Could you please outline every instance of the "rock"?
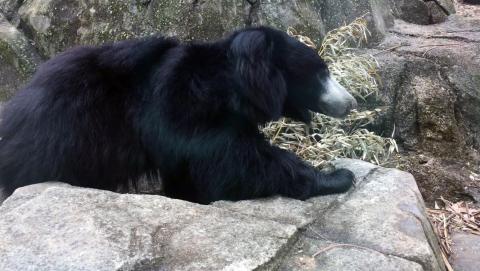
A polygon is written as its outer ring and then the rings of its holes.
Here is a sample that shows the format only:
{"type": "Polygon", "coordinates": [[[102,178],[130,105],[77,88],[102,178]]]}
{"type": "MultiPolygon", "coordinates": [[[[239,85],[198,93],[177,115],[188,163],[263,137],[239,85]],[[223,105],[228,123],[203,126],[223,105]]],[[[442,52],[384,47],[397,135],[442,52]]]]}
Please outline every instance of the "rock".
{"type": "MultiPolygon", "coordinates": [[[[436,0],[434,1],[429,1],[432,2],[436,2],[436,4],[444,10],[444,13],[446,13],[449,15],[455,14],[456,13],[455,4],[453,0],[436,0]]],[[[425,1],[428,2],[428,1],[429,0],[425,1]]]]}
{"type": "Polygon", "coordinates": [[[425,2],[421,0],[390,0],[395,17],[399,18],[405,21],[412,23],[424,25],[430,24],[430,17],[429,12],[430,14],[429,8],[425,2]]]}
{"type": "Polygon", "coordinates": [[[453,0],[437,0],[435,1],[425,1],[430,11],[430,21],[432,24],[439,23],[446,21],[449,15],[455,14],[456,12],[453,0]]]}
{"type": "Polygon", "coordinates": [[[29,42],[26,37],[7,21],[0,12],[0,101],[3,101],[11,97],[16,90],[25,83],[41,60],[33,47],[29,42]]]}
{"type": "Polygon", "coordinates": [[[382,1],[355,0],[338,2],[329,0],[312,2],[306,0],[284,1],[238,1],[234,0],[222,1],[207,0],[203,1],[103,1],[85,3],[76,1],[46,0],[32,0],[23,2],[18,11],[20,23],[30,38],[36,42],[39,50],[43,56],[50,57],[63,50],[78,44],[94,44],[159,33],[171,36],[176,36],[183,40],[209,40],[218,39],[234,29],[252,25],[269,25],[286,30],[289,26],[319,42],[326,31],[344,24],[366,13],[370,13],[371,29],[376,37],[382,37],[393,22],[388,6],[382,1]]]}
{"type": "Polygon", "coordinates": [[[442,24],[427,26],[419,26],[398,21],[388,37],[382,43],[379,48],[387,51],[372,51],[379,60],[381,70],[388,71],[382,73],[382,82],[390,81],[382,90],[384,105],[391,106],[391,115],[386,117],[391,120],[384,122],[396,125],[385,128],[387,132],[391,131],[395,128],[397,140],[404,142],[407,149],[423,149],[440,156],[453,157],[458,156],[462,157],[472,149],[480,150],[480,80],[480,61],[477,57],[480,53],[480,48],[478,44],[480,37],[479,21],[454,16],[442,24]],[[393,58],[401,61],[390,61],[393,58]]]}
{"type": "Polygon", "coordinates": [[[393,26],[393,18],[388,1],[376,0],[372,1],[368,0],[348,0],[344,1],[330,0],[324,0],[322,1],[317,1],[319,7],[327,30],[330,30],[346,24],[361,16],[367,14],[367,18],[370,22],[369,27],[371,31],[373,41],[375,42],[381,40],[389,28],[393,26]]]}
{"type": "Polygon", "coordinates": [[[2,239],[0,246],[0,270],[22,270],[33,267],[37,270],[250,270],[275,266],[275,259],[296,237],[296,227],[230,212],[210,206],[203,206],[157,196],[121,194],[97,190],[76,188],[65,185],[51,184],[40,184],[18,189],[0,208],[1,217],[0,232],[2,239]]]}
{"type": "Polygon", "coordinates": [[[480,259],[480,236],[472,234],[464,233],[457,233],[452,234],[453,249],[453,253],[450,257],[450,261],[454,270],[459,271],[474,271],[478,270],[479,263],[480,259]]]}
{"type": "Polygon", "coordinates": [[[169,36],[175,36],[185,41],[196,40],[215,40],[238,28],[256,25],[269,25],[285,30],[289,27],[295,28],[300,33],[310,37],[318,44],[329,29],[336,28],[368,13],[369,28],[373,36],[371,42],[378,42],[393,24],[393,19],[387,1],[356,0],[342,1],[325,0],[321,1],[297,0],[293,1],[252,1],[240,0],[217,1],[213,0],[199,1],[159,1],[155,0],[117,1],[93,1],[31,0],[26,1],[14,0],[0,0],[0,99],[6,100],[26,81],[42,58],[47,59],[73,46],[84,44],[94,45],[136,37],[146,36],[159,33],[169,36]]]}
{"type": "MultiPolygon", "coordinates": [[[[450,107],[455,107],[455,116],[459,129],[459,133],[465,135],[465,145],[472,146],[476,149],[480,149],[480,59],[477,57],[480,53],[480,48],[478,44],[480,41],[480,20],[476,19],[465,19],[461,17],[454,16],[450,20],[443,24],[420,28],[399,22],[393,31],[401,36],[408,45],[398,49],[396,53],[403,54],[416,55],[441,66],[441,69],[437,71],[444,80],[443,85],[448,86],[453,96],[450,107]]],[[[387,39],[385,47],[392,45],[391,39],[387,39]]]]}
{"type": "Polygon", "coordinates": [[[3,14],[9,20],[11,20],[15,18],[16,14],[16,12],[20,6],[22,4],[23,0],[1,0],[0,3],[0,14],[3,14]]]}
{"type": "Polygon", "coordinates": [[[365,162],[347,159],[335,161],[335,167],[350,168],[355,174],[358,182],[356,188],[344,194],[313,198],[306,202],[278,197],[274,198],[236,202],[217,202],[210,206],[200,205],[158,196],[122,194],[92,189],[79,188],[60,183],[46,183],[20,188],[0,206],[0,234],[2,238],[0,245],[0,270],[24,270],[29,267],[38,270],[444,270],[443,262],[437,260],[438,245],[425,213],[423,202],[413,179],[408,173],[379,167],[365,162]]]}
{"type": "Polygon", "coordinates": [[[245,25],[268,25],[285,30],[289,27],[292,27],[300,33],[313,39],[318,44],[327,31],[319,8],[311,3],[313,1],[300,1],[296,0],[290,1],[263,1],[257,0],[252,6],[247,20],[245,25]]]}
{"type": "Polygon", "coordinates": [[[244,16],[250,5],[245,1],[209,1],[103,1],[87,2],[52,0],[30,0],[23,3],[18,12],[25,28],[35,42],[43,55],[50,57],[61,51],[78,44],[98,44],[111,41],[121,40],[134,37],[151,35],[159,32],[169,36],[176,36],[185,40],[197,39],[206,40],[219,38],[226,32],[244,25],[244,16]]]}
{"type": "Polygon", "coordinates": [[[249,200],[236,202],[222,201],[213,203],[214,206],[236,212],[257,217],[264,218],[279,222],[281,223],[294,225],[300,228],[304,227],[313,221],[315,217],[314,214],[314,209],[311,203],[292,199],[278,197],[273,199],[257,200],[253,201],[249,200]]]}
{"type": "MultiPolygon", "coordinates": [[[[437,240],[428,220],[422,198],[418,190],[414,179],[410,174],[394,169],[389,169],[374,167],[358,184],[354,192],[339,201],[309,227],[312,236],[326,240],[330,241],[330,245],[340,244],[345,249],[352,248],[369,253],[375,252],[408,260],[421,265],[424,270],[444,270],[437,240]]],[[[349,163],[350,160],[340,160],[337,165],[351,170],[355,173],[363,171],[365,167],[360,163],[349,163]]],[[[378,267],[368,259],[364,262],[357,262],[359,268],[352,268],[356,270],[378,267]]],[[[323,270],[323,261],[317,259],[318,269],[323,270]]],[[[412,270],[404,266],[396,270],[412,270]]]]}
{"type": "Polygon", "coordinates": [[[420,193],[413,178],[410,174],[393,169],[388,169],[375,166],[368,163],[349,159],[341,159],[334,162],[336,168],[348,168],[355,173],[357,180],[357,186],[354,191],[340,196],[326,209],[318,215],[318,219],[307,227],[283,264],[281,270],[444,270],[436,237],[429,223],[420,193]]]}
{"type": "Polygon", "coordinates": [[[453,0],[437,0],[433,1],[423,0],[390,0],[394,16],[408,22],[422,25],[426,25],[439,23],[443,22],[451,15],[455,13],[455,8],[453,0]]]}
{"type": "Polygon", "coordinates": [[[398,20],[378,48],[366,52],[374,55],[378,61],[382,85],[379,97],[376,101],[369,101],[369,108],[382,108],[384,113],[369,128],[380,134],[393,135],[404,151],[400,166],[414,175],[427,202],[431,206],[440,195],[453,200],[471,200],[478,197],[475,187],[478,187],[478,181],[471,178],[472,174],[479,174],[480,162],[480,83],[480,60],[478,56],[480,52],[480,20],[463,18],[453,14],[446,22],[440,24],[421,26],[398,20]]]}
{"type": "Polygon", "coordinates": [[[418,263],[394,256],[389,255],[364,247],[358,247],[353,245],[343,244],[336,244],[313,237],[311,238],[306,237],[300,240],[293,249],[294,253],[286,264],[279,269],[283,271],[298,271],[317,270],[328,271],[351,270],[358,270],[367,271],[376,270],[380,271],[387,270],[392,271],[396,270],[409,271],[415,271],[413,270],[423,271],[422,266],[418,263]]]}

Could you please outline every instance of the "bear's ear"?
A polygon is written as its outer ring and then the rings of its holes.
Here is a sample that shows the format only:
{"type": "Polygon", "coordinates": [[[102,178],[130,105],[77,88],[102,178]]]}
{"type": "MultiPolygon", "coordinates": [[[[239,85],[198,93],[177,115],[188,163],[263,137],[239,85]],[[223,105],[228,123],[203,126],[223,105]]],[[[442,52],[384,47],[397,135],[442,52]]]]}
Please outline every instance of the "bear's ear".
{"type": "Polygon", "coordinates": [[[257,116],[250,116],[261,122],[279,119],[283,110],[283,106],[287,95],[286,84],[281,72],[276,68],[272,60],[273,42],[267,40],[266,34],[260,30],[247,30],[236,35],[231,43],[230,54],[231,59],[235,68],[235,77],[239,94],[253,107],[254,111],[257,116]]]}

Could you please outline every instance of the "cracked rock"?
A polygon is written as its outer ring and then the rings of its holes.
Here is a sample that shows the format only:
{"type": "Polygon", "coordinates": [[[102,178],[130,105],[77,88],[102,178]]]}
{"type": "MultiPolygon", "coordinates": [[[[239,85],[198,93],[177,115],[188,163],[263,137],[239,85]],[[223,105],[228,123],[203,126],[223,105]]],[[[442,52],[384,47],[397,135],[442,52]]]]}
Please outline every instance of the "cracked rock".
{"type": "Polygon", "coordinates": [[[338,198],[336,202],[327,209],[320,213],[316,222],[309,225],[294,248],[283,266],[283,270],[444,270],[436,237],[428,221],[422,199],[415,182],[410,174],[394,169],[376,167],[364,162],[347,159],[340,159],[335,162],[336,168],[346,168],[353,171],[359,181],[355,190],[338,198]]]}
{"type": "Polygon", "coordinates": [[[379,167],[365,162],[347,159],[335,161],[335,166],[351,169],[355,174],[358,181],[356,188],[344,194],[313,198],[306,202],[278,197],[274,198],[235,202],[217,202],[210,206],[200,205],[153,195],[120,194],[101,190],[80,188],[60,183],[46,183],[20,188],[0,206],[0,236],[0,271],[33,269],[38,270],[244,270],[445,270],[437,257],[438,247],[432,230],[426,219],[423,202],[413,179],[408,173],[379,167]]]}
{"type": "Polygon", "coordinates": [[[158,196],[121,194],[98,190],[77,188],[62,184],[40,184],[18,189],[0,208],[0,234],[2,238],[0,245],[0,271],[25,270],[32,267],[36,270],[223,270],[250,270],[275,266],[276,257],[282,254],[287,245],[295,239],[297,230],[294,226],[223,210],[212,206],[204,206],[158,196]]]}

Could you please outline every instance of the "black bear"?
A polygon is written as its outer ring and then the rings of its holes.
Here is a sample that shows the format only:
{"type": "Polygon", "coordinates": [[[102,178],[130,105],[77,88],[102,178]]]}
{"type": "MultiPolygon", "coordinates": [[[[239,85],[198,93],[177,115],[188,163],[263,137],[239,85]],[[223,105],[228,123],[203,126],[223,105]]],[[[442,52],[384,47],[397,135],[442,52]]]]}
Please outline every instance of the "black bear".
{"type": "Polygon", "coordinates": [[[155,37],[125,41],[97,47],[84,46],[68,50],[41,65],[29,84],[12,98],[4,109],[0,126],[0,187],[7,196],[19,187],[44,181],[63,181],[78,186],[112,190],[144,175],[160,173],[166,196],[205,204],[219,200],[238,200],[279,195],[300,199],[305,199],[317,195],[344,192],[352,186],[354,177],[350,171],[342,169],[329,173],[322,172],[307,164],[293,154],[270,144],[259,131],[259,125],[285,116],[308,123],[311,119],[310,110],[337,117],[345,116],[356,104],[355,99],[343,88],[329,77],[328,67],[315,51],[281,31],[266,27],[259,27],[240,30],[217,42],[183,44],[171,38],[155,37]]]}

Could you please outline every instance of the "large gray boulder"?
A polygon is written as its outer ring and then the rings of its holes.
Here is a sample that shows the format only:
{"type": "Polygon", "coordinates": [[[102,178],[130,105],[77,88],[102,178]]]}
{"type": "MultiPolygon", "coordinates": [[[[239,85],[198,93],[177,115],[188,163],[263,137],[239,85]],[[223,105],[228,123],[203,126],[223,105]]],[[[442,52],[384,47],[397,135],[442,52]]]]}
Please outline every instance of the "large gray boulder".
{"type": "Polygon", "coordinates": [[[357,179],[357,187],[348,194],[337,196],[332,202],[332,196],[315,198],[310,200],[317,207],[328,203],[328,208],[324,209],[313,223],[309,224],[300,240],[290,252],[288,259],[284,264],[284,270],[444,270],[436,237],[427,218],[421,195],[416,187],[415,179],[408,173],[393,169],[386,169],[363,162],[349,159],[344,159],[334,162],[337,168],[347,168],[355,172],[357,179]]]}
{"type": "Polygon", "coordinates": [[[76,270],[253,270],[257,268],[270,268],[276,265],[275,261],[277,256],[282,253],[295,238],[297,231],[296,227],[267,220],[259,219],[209,206],[203,206],[157,196],[121,194],[97,190],[83,189],[57,184],[40,184],[20,189],[1,206],[0,232],[2,239],[0,246],[0,270],[76,270]]]}
{"type": "Polygon", "coordinates": [[[336,167],[345,167],[354,171],[358,180],[357,187],[346,194],[314,198],[306,202],[291,199],[279,198],[237,202],[217,202],[210,206],[199,205],[160,196],[121,194],[99,190],[79,188],[59,183],[38,184],[18,189],[0,208],[0,270],[239,270],[445,270],[438,257],[439,253],[437,242],[425,214],[424,205],[414,180],[410,174],[393,169],[382,168],[360,161],[345,159],[336,162],[336,167]]]}

